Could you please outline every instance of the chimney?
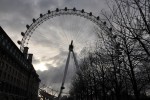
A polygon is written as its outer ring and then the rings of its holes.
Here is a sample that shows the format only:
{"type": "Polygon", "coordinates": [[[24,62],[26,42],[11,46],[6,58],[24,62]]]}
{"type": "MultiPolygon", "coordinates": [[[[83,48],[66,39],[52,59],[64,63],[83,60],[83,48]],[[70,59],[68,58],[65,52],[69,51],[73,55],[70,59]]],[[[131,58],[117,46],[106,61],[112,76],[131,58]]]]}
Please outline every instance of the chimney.
{"type": "Polygon", "coordinates": [[[33,54],[28,54],[28,60],[31,64],[32,62],[32,60],[33,54]]]}
{"type": "Polygon", "coordinates": [[[28,50],[29,48],[28,47],[24,47],[24,49],[23,53],[25,58],[27,59],[28,50]]]}

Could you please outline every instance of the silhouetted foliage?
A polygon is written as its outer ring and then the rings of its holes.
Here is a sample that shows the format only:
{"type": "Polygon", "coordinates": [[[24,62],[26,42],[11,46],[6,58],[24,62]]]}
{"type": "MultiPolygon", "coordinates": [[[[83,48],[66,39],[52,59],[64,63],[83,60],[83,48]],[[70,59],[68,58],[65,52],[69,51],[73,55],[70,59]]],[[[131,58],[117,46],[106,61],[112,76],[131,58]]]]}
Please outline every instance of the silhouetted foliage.
{"type": "Polygon", "coordinates": [[[79,65],[80,69],[76,73],[74,77],[70,91],[70,96],[76,100],[148,100],[149,91],[150,83],[150,50],[149,52],[150,46],[150,0],[112,0],[107,4],[110,9],[109,14],[103,11],[102,10],[103,19],[105,19],[105,24],[107,28],[101,27],[101,30],[96,31],[100,39],[95,45],[95,47],[93,51],[88,50],[84,50],[84,56],[79,65]]]}

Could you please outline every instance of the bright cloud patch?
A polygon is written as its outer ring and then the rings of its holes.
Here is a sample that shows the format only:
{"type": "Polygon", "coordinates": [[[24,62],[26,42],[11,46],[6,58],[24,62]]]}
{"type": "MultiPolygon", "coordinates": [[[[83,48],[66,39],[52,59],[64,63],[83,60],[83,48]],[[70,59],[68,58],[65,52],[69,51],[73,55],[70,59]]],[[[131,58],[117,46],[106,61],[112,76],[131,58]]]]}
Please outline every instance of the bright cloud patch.
{"type": "Polygon", "coordinates": [[[44,63],[40,62],[42,63],[36,64],[34,66],[36,71],[37,70],[44,71],[49,69],[45,66],[45,63],[44,63]]]}

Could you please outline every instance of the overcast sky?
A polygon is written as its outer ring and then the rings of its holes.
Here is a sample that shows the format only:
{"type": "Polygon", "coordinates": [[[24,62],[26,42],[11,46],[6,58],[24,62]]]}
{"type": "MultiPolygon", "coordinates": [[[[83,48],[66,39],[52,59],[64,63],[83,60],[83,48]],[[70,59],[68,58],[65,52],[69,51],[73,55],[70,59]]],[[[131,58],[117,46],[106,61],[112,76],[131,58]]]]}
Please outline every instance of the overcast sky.
{"type": "MultiPolygon", "coordinates": [[[[29,42],[29,52],[33,53],[34,54],[33,63],[37,72],[39,75],[43,83],[56,89],[59,89],[62,78],[66,60],[67,58],[68,50],[68,46],[71,40],[75,40],[76,45],[75,50],[77,55],[86,43],[88,46],[87,41],[92,42],[95,38],[97,36],[90,33],[94,32],[93,27],[95,24],[85,19],[81,18],[77,18],[73,16],[60,16],[60,17],[52,19],[44,23],[37,29],[35,31],[29,42]]],[[[17,43],[17,40],[21,40],[21,37],[22,38],[20,34],[21,32],[25,32],[26,28],[26,24],[31,24],[33,18],[38,18],[40,13],[46,13],[48,9],[49,10],[54,10],[58,8],[62,9],[66,7],[71,8],[76,7],[76,9],[85,9],[86,12],[93,12],[94,16],[99,16],[102,9],[106,9],[106,5],[105,0],[0,0],[0,25],[6,32],[10,37],[16,44],[19,47],[17,43]]],[[[71,60],[67,78],[66,83],[69,84],[73,75],[72,73],[73,73],[75,69],[74,62],[71,60]]]]}

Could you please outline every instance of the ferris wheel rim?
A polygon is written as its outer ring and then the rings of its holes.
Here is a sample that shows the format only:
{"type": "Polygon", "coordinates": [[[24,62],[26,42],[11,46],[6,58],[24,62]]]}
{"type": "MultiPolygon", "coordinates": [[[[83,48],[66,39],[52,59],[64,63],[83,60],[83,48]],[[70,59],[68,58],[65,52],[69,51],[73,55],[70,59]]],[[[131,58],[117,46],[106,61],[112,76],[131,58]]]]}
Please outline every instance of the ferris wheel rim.
{"type": "Polygon", "coordinates": [[[20,50],[23,52],[25,44],[27,39],[29,40],[32,34],[36,28],[37,28],[44,22],[57,16],[68,15],[70,15],[82,17],[89,20],[90,21],[91,21],[97,25],[97,26],[101,28],[101,27],[106,28],[104,23],[101,21],[99,16],[97,16],[97,17],[92,14],[92,12],[88,12],[90,13],[84,11],[84,9],[80,10],[75,9],[77,8],[69,9],[66,7],[63,9],[55,8],[57,9],[52,11],[48,10],[48,12],[44,14],[40,14],[40,17],[36,19],[33,18],[33,20],[32,24],[28,25],[26,25],[27,31],[26,29],[25,33],[21,32],[22,37],[21,41],[18,41],[18,43],[20,46],[20,50]]]}

